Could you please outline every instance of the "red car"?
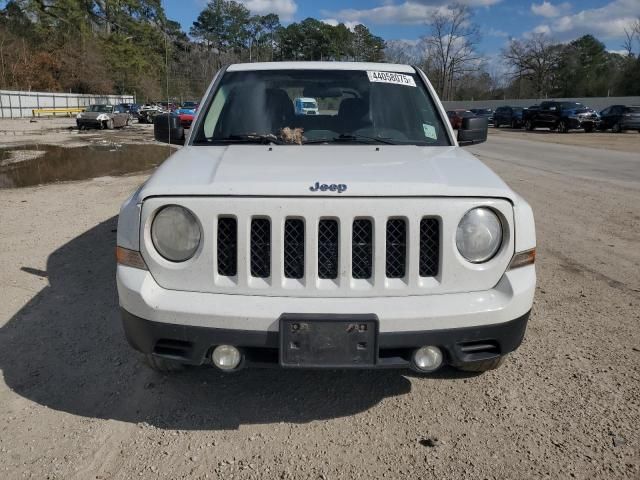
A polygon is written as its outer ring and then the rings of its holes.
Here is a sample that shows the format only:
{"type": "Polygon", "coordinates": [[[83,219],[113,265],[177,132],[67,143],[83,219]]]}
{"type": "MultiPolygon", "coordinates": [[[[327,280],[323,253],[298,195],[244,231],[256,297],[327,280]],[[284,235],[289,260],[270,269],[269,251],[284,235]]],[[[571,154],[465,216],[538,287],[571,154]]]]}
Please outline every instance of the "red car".
{"type": "Polygon", "coordinates": [[[462,109],[451,110],[446,112],[453,129],[459,129],[462,125],[462,119],[469,117],[475,117],[476,115],[472,112],[468,110],[462,109]]]}
{"type": "Polygon", "coordinates": [[[198,104],[194,102],[184,102],[180,108],[176,112],[180,118],[180,122],[183,128],[190,128],[196,112],[198,107],[198,104]]]}

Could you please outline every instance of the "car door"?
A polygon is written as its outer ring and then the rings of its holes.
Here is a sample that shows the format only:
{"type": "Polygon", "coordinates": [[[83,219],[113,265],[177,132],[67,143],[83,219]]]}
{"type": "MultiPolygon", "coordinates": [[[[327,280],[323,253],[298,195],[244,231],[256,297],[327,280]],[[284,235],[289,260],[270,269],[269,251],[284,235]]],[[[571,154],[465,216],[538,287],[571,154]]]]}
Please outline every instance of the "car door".
{"type": "Polygon", "coordinates": [[[124,111],[126,110],[121,106],[119,105],[114,108],[114,126],[117,127],[123,127],[126,123],[127,118],[128,114],[124,111]]]}
{"type": "Polygon", "coordinates": [[[544,127],[549,127],[555,124],[556,120],[555,116],[557,112],[557,105],[553,102],[542,102],[540,106],[540,110],[536,117],[536,125],[544,127]]]}
{"type": "Polygon", "coordinates": [[[608,107],[600,112],[601,125],[600,128],[602,129],[606,129],[610,128],[611,124],[610,123],[610,117],[613,107],[608,107]]]}

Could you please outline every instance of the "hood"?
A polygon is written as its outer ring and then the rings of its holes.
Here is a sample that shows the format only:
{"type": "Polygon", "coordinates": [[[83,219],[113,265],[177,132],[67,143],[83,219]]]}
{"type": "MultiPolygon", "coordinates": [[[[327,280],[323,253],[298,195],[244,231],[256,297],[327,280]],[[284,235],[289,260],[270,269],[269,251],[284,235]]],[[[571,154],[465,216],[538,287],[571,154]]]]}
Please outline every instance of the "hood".
{"type": "Polygon", "coordinates": [[[110,113],[106,112],[81,112],[81,118],[86,119],[96,119],[100,115],[111,115],[110,113]]]}
{"type": "Polygon", "coordinates": [[[458,147],[435,147],[370,145],[314,145],[304,146],[233,145],[229,146],[186,146],[174,154],[161,165],[141,189],[139,199],[155,196],[195,195],[274,196],[341,196],[345,197],[392,196],[439,196],[512,198],[516,196],[499,177],[470,153],[458,147]],[[316,188],[333,184],[339,187],[316,188]]]}

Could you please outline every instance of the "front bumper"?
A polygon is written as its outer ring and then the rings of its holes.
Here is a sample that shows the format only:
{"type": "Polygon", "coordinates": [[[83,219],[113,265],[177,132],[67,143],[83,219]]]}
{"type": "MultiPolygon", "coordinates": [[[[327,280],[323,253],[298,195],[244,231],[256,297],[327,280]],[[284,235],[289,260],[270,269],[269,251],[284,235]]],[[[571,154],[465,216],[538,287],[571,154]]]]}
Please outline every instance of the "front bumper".
{"type": "Polygon", "coordinates": [[[76,123],[78,128],[82,127],[86,127],[99,128],[103,125],[103,122],[95,119],[76,119],[76,123]]]}
{"type": "Polygon", "coordinates": [[[375,367],[409,367],[411,351],[423,345],[438,345],[445,351],[445,363],[452,365],[488,359],[514,351],[522,341],[535,289],[535,269],[533,265],[507,271],[494,288],[485,291],[419,296],[360,298],[324,298],[278,297],[174,291],[160,287],[149,272],[119,265],[117,271],[117,284],[126,335],[132,346],[143,352],[180,360],[185,363],[197,365],[207,363],[212,347],[225,343],[243,348],[246,364],[278,364],[279,320],[284,313],[319,314],[329,317],[340,315],[373,314],[378,318],[378,355],[375,367]]]}
{"type": "Polygon", "coordinates": [[[567,119],[568,121],[568,125],[570,129],[578,129],[589,128],[594,129],[598,127],[600,123],[600,119],[584,118],[579,118],[571,117],[567,119]]]}

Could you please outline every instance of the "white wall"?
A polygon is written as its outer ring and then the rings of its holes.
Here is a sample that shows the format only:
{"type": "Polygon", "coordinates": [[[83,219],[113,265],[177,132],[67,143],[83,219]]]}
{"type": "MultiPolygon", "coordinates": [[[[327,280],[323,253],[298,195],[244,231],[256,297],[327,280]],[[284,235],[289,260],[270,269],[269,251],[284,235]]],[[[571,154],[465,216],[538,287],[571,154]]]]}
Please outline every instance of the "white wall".
{"type": "Polygon", "coordinates": [[[0,118],[9,118],[32,117],[32,109],[43,108],[62,108],[83,107],[97,103],[108,103],[112,104],[123,103],[135,103],[135,97],[132,95],[101,95],[43,92],[18,91],[0,90],[0,118]]]}

